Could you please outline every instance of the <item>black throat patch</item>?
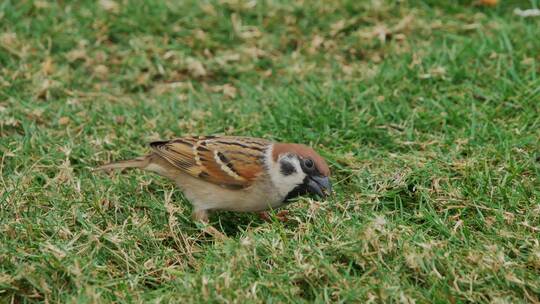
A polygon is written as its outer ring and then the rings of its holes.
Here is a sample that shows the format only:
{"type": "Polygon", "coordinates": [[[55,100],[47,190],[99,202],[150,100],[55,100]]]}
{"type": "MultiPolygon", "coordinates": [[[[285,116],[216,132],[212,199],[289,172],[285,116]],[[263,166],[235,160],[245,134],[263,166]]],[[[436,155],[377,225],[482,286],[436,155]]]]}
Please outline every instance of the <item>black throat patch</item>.
{"type": "Polygon", "coordinates": [[[289,192],[284,199],[283,202],[286,202],[292,199],[306,194],[309,193],[308,185],[309,181],[309,177],[306,176],[303,181],[303,183],[299,185],[289,192]]]}

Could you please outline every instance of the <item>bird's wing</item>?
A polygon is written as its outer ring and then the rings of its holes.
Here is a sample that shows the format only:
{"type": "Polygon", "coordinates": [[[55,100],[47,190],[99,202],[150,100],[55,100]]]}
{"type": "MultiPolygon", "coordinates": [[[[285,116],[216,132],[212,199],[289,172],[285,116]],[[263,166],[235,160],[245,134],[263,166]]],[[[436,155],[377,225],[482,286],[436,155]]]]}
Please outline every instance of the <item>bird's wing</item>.
{"type": "Polygon", "coordinates": [[[150,145],[155,152],[176,167],[194,177],[229,188],[238,189],[249,187],[257,177],[263,174],[265,153],[271,142],[263,139],[244,137],[222,136],[179,137],[168,141],[154,141],[150,145]]]}

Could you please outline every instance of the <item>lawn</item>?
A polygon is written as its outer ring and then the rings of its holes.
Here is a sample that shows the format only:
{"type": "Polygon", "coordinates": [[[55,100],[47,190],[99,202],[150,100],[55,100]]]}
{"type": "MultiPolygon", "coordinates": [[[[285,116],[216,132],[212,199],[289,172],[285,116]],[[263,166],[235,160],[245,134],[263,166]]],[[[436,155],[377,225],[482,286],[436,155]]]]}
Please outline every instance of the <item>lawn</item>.
{"type": "Polygon", "coordinates": [[[540,295],[540,17],[519,17],[513,10],[540,7],[540,1],[501,1],[497,6],[483,6],[474,1],[295,1],[136,1],[27,1],[3,0],[0,9],[0,302],[228,302],[279,303],[284,302],[539,303],[540,295]],[[324,201],[303,197],[288,205],[290,221],[266,223],[253,214],[215,213],[210,221],[230,238],[222,242],[202,233],[191,219],[191,205],[169,181],[153,174],[134,171],[112,174],[94,174],[91,169],[107,162],[142,155],[148,151],[147,142],[191,134],[221,134],[253,136],[312,145],[330,164],[336,195],[324,201]]]}

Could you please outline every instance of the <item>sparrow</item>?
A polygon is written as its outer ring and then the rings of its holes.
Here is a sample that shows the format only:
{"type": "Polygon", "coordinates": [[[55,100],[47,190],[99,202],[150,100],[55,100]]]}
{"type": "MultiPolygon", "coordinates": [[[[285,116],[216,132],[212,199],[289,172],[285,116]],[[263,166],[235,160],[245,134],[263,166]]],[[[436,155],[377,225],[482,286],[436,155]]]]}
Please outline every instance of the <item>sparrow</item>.
{"type": "MultiPolygon", "coordinates": [[[[152,151],[144,156],[111,163],[100,166],[96,170],[104,170],[136,168],[156,173],[174,181],[193,206],[193,219],[208,224],[208,214],[213,211],[260,212],[281,207],[294,198],[308,193],[323,197],[331,193],[330,170],[325,160],[311,148],[302,144],[275,142],[259,138],[232,136],[188,136],[165,141],[156,141],[149,144],[152,151]]],[[[211,227],[209,233],[215,235],[221,234],[211,227]]]]}

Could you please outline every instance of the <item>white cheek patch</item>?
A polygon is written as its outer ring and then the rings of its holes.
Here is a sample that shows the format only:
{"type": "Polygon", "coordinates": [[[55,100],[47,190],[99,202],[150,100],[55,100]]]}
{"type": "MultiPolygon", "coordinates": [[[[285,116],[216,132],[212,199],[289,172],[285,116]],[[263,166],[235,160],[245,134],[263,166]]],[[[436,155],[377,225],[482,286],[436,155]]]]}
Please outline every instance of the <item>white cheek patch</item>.
{"type": "Polygon", "coordinates": [[[280,195],[283,197],[287,196],[291,191],[299,185],[302,184],[306,175],[301,168],[298,158],[291,155],[287,155],[281,156],[276,162],[272,158],[272,149],[268,149],[266,157],[266,164],[268,165],[269,173],[271,180],[277,189],[280,195]],[[289,162],[287,163],[295,169],[290,171],[286,176],[282,170],[282,166],[281,162],[289,162]]]}

